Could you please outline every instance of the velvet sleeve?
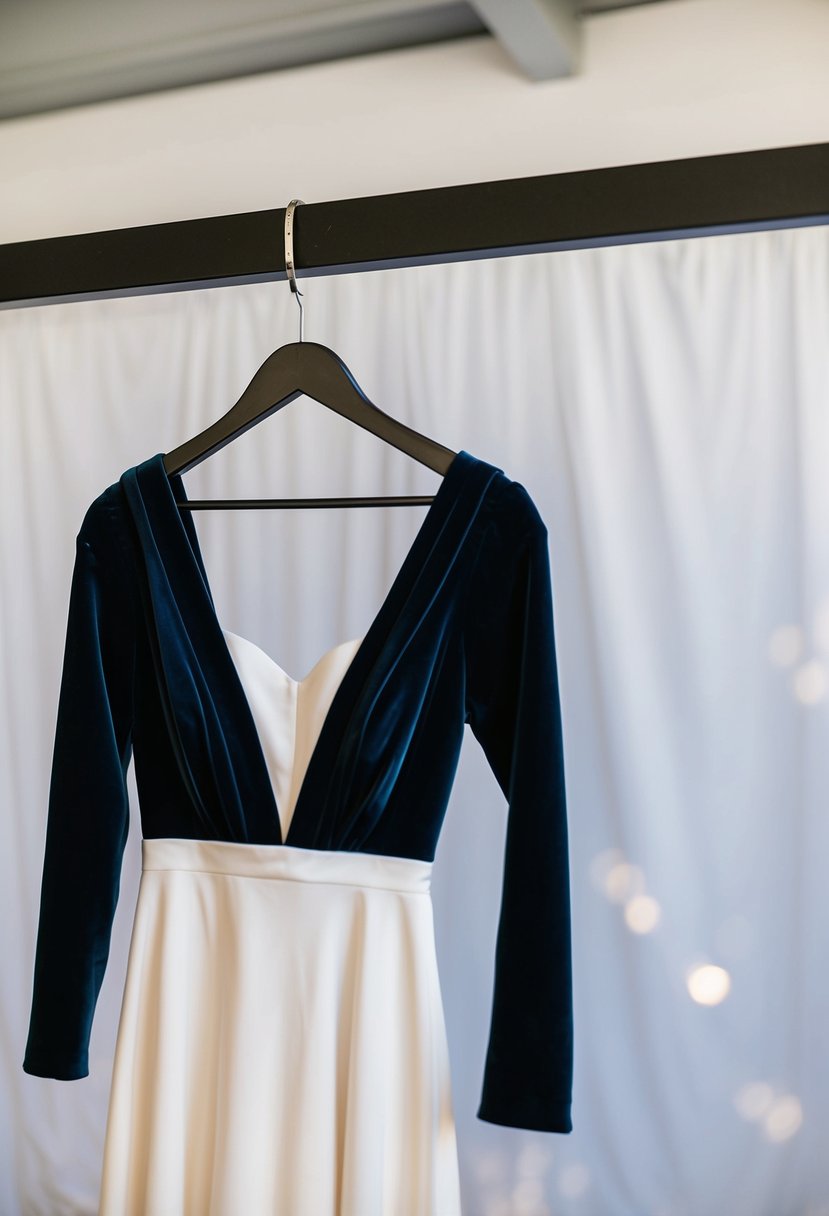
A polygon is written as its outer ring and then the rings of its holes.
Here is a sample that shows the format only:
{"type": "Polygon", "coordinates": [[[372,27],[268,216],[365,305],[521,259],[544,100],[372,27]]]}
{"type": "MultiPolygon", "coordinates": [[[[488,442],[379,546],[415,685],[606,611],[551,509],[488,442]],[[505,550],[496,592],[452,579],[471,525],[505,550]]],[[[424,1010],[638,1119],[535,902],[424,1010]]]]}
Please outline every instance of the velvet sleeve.
{"type": "Polygon", "coordinates": [[[30,1020],[22,1069],[33,1075],[71,1081],[89,1075],[88,1048],[93,1017],[108,957],[112,925],[119,892],[122,858],[128,834],[129,812],[126,776],[132,749],[133,606],[127,593],[118,549],[108,537],[108,511],[89,509],[77,537],[51,769],[30,1020]]]}
{"type": "Polygon", "coordinates": [[[562,731],[554,631],[552,588],[547,529],[530,496],[520,483],[512,482],[511,495],[492,516],[469,578],[464,617],[466,676],[466,717],[508,802],[502,890],[497,932],[490,1026],[478,1118],[501,1125],[560,1133],[572,1132],[571,1107],[573,1036],[569,862],[562,731]]]}

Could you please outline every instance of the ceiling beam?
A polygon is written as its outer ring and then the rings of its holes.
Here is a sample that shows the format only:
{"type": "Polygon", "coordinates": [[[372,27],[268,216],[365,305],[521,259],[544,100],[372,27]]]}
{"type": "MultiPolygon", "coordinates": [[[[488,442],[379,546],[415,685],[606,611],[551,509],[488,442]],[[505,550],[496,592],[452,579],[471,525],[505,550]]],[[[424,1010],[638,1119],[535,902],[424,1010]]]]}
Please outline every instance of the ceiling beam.
{"type": "Polygon", "coordinates": [[[532,80],[544,81],[573,75],[580,68],[582,33],[579,4],[573,0],[499,0],[470,0],[473,7],[521,71],[532,80]]]}

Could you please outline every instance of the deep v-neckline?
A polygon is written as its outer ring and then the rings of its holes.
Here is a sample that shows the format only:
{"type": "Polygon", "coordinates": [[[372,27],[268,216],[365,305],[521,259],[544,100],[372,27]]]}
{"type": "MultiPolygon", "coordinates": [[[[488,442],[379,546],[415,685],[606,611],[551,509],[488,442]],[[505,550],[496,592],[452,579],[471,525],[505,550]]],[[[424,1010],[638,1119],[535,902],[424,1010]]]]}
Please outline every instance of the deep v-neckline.
{"type": "MultiPolygon", "coordinates": [[[[297,794],[287,833],[283,836],[281,817],[260,737],[249,700],[218,616],[197,533],[190,512],[178,506],[188,500],[181,474],[167,475],[163,465],[164,454],[160,453],[152,459],[158,463],[161,477],[169,492],[169,506],[186,543],[184,547],[193,564],[192,572],[206,600],[208,617],[240,707],[245,714],[251,739],[255,744],[259,774],[258,783],[269,799],[279,844],[292,844],[303,831],[305,802],[331,736],[344,712],[353,713],[358,703],[357,691],[365,685],[366,669],[371,666],[396,612],[396,603],[405,601],[412,584],[419,559],[429,557],[432,538],[438,534],[461,490],[468,472],[482,463],[465,449],[459,449],[445,472],[385,597],[363,635],[335,690],[311,751],[297,794]]],[[[280,670],[284,670],[276,660],[263,651],[280,670]]]]}

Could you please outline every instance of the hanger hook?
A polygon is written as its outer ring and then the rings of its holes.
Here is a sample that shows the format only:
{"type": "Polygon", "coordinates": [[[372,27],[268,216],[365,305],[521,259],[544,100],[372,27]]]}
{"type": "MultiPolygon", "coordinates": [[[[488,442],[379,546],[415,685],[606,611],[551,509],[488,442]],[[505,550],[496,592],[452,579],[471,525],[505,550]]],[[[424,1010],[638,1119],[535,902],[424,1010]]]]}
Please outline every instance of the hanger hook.
{"type": "Polygon", "coordinates": [[[297,205],[302,204],[303,200],[296,198],[289,203],[285,213],[284,239],[285,245],[285,265],[291,291],[296,294],[300,312],[299,341],[303,342],[303,308],[301,300],[302,293],[298,287],[295,273],[293,247],[293,231],[294,213],[297,205]]]}

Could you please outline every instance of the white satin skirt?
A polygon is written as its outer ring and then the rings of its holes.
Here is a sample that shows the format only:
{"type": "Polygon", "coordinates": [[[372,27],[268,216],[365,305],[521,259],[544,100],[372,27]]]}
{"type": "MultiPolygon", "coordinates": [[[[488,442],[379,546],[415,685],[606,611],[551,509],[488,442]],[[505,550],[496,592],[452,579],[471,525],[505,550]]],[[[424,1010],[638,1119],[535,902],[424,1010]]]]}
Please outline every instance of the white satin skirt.
{"type": "Polygon", "coordinates": [[[436,959],[429,861],[380,855],[173,838],[143,839],[140,882],[115,1051],[104,1151],[99,1216],[460,1216],[461,1206],[447,1039],[436,959]]]}

